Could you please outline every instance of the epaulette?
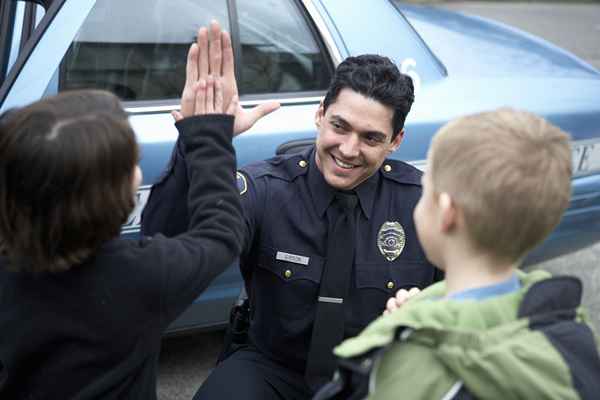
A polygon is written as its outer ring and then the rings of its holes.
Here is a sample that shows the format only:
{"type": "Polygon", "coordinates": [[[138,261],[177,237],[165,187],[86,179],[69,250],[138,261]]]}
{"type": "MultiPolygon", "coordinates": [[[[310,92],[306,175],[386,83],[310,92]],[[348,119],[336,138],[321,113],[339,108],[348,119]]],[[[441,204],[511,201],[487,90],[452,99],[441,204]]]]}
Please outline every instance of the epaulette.
{"type": "Polygon", "coordinates": [[[381,168],[381,173],[384,178],[389,179],[401,184],[407,184],[421,186],[422,171],[415,167],[405,162],[391,159],[386,159],[381,168]]]}
{"type": "Polygon", "coordinates": [[[298,176],[306,174],[308,171],[309,158],[311,149],[308,149],[300,153],[281,155],[262,161],[251,163],[239,169],[253,179],[265,176],[270,176],[288,181],[292,181],[298,176]]]}

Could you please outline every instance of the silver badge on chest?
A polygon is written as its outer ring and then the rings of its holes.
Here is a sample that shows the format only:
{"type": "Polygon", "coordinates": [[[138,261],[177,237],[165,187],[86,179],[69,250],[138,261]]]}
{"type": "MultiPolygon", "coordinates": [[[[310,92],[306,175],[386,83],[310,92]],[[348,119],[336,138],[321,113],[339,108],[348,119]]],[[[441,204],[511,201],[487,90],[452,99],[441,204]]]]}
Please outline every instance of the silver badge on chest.
{"type": "Polygon", "coordinates": [[[406,239],[404,230],[401,224],[395,221],[393,222],[384,222],[378,232],[377,243],[378,247],[382,255],[390,262],[395,260],[400,255],[404,248],[406,239]]]}

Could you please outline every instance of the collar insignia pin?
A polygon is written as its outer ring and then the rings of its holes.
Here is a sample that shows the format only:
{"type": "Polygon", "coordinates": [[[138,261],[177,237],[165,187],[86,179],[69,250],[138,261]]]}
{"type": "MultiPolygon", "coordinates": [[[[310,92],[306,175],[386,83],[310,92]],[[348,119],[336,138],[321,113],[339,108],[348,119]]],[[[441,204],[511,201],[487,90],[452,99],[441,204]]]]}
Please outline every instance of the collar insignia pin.
{"type": "Polygon", "coordinates": [[[390,262],[395,260],[402,252],[405,246],[406,237],[405,232],[401,224],[395,221],[391,222],[388,221],[383,223],[379,230],[377,240],[377,246],[383,256],[390,262]]]}

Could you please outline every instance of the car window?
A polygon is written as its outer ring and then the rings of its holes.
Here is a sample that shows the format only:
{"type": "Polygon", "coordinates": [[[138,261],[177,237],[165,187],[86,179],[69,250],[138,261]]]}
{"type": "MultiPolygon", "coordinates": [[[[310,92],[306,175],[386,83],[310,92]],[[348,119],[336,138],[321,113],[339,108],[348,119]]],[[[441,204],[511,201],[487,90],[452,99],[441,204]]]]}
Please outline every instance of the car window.
{"type": "Polygon", "coordinates": [[[308,23],[297,3],[291,0],[237,0],[237,21],[239,25],[239,38],[242,64],[238,73],[240,81],[239,88],[241,94],[252,94],[305,91],[325,90],[331,78],[331,70],[328,58],[321,49],[308,23]]]}
{"type": "Polygon", "coordinates": [[[124,2],[113,0],[98,0],[82,26],[62,61],[58,78],[58,90],[96,88],[110,90],[126,101],[162,100],[178,98],[184,85],[186,54],[200,26],[207,25],[213,19],[218,20],[224,29],[232,32],[237,62],[236,70],[239,78],[240,95],[324,90],[330,79],[330,63],[300,7],[292,0],[263,1],[247,0],[230,1],[224,0],[129,0],[124,2]],[[227,3],[237,6],[232,13],[234,27],[229,26],[230,17],[227,3]]]}
{"type": "Polygon", "coordinates": [[[61,63],[59,82],[59,90],[90,88],[106,89],[129,101],[171,99],[179,97],[185,80],[185,69],[186,55],[190,45],[194,40],[199,27],[207,24],[213,19],[220,21],[224,29],[229,29],[226,0],[199,1],[195,0],[129,0],[125,1],[107,0],[98,0],[83,24],[61,63]]]}

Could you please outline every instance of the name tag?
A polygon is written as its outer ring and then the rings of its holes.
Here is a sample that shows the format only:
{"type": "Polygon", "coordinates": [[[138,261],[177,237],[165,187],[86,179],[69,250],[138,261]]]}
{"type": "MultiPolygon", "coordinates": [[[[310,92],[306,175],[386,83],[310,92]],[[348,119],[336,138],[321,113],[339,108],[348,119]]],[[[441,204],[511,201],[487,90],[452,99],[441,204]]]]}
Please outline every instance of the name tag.
{"type": "Polygon", "coordinates": [[[302,256],[278,251],[276,254],[276,259],[279,260],[304,265],[308,265],[309,263],[309,257],[302,256]]]}

